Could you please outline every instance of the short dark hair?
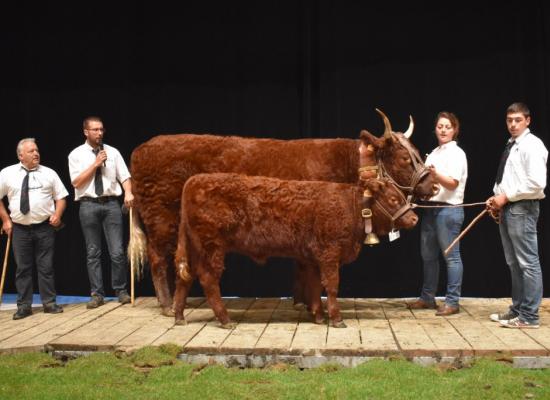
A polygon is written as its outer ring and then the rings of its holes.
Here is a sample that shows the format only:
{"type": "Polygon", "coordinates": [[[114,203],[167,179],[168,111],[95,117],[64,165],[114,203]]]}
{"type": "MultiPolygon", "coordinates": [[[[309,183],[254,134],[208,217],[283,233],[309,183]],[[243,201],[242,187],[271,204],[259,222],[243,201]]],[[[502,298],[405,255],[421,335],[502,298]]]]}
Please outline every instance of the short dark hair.
{"type": "Polygon", "coordinates": [[[437,114],[434,125],[437,125],[438,121],[442,118],[445,118],[449,120],[451,124],[455,131],[455,133],[453,139],[454,140],[457,138],[460,130],[460,123],[458,118],[454,113],[446,111],[442,111],[437,114]]]}
{"type": "Polygon", "coordinates": [[[509,114],[516,113],[520,113],[524,115],[525,118],[530,117],[530,111],[528,107],[525,103],[517,102],[516,102],[512,104],[507,108],[507,115],[509,114]]]}
{"type": "Polygon", "coordinates": [[[83,122],[83,129],[87,129],[88,123],[92,121],[99,122],[103,123],[103,122],[100,117],[94,116],[88,116],[90,117],[86,117],[83,122]]]}

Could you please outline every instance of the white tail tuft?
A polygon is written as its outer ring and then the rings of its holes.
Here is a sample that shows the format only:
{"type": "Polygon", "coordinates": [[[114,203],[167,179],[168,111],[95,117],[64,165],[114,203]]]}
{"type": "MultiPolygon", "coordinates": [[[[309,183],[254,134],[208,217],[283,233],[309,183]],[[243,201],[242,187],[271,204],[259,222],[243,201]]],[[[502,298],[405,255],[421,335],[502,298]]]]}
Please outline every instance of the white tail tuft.
{"type": "Polygon", "coordinates": [[[135,276],[139,281],[143,276],[144,265],[147,261],[147,240],[139,215],[136,210],[132,207],[131,212],[130,237],[128,247],[128,257],[130,262],[134,267],[134,272],[135,276]]]}

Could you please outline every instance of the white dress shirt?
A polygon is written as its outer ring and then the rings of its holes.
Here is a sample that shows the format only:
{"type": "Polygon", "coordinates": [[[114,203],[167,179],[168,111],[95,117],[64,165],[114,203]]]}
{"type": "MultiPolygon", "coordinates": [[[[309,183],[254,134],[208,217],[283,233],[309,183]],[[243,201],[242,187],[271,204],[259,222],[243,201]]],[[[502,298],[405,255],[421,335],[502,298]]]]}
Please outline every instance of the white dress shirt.
{"type": "Polygon", "coordinates": [[[0,171],[0,199],[7,195],[9,204],[10,216],[13,222],[25,225],[36,224],[43,222],[55,213],[55,201],[62,199],[69,194],[58,175],[53,169],[40,165],[29,172],[29,198],[30,212],[25,215],[20,212],[20,205],[22,182],[28,172],[21,163],[6,167],[0,171]]]}
{"type": "Polygon", "coordinates": [[[467,160],[465,152],[457,145],[456,141],[450,141],[434,149],[428,156],[424,165],[428,166],[433,165],[438,173],[452,178],[458,181],[458,186],[453,190],[449,190],[440,185],[440,190],[438,194],[429,199],[430,201],[443,202],[455,205],[463,203],[465,187],[468,175],[468,171],[467,160]]]}
{"type": "MultiPolygon", "coordinates": [[[[104,145],[104,149],[107,154],[107,158],[105,162],[105,166],[100,167],[102,170],[102,178],[104,191],[102,196],[120,196],[122,193],[121,183],[130,178],[130,174],[126,165],[119,151],[115,148],[108,145],[104,145]]],[[[95,162],[96,157],[91,146],[86,141],[84,144],[74,149],[68,156],[70,177],[72,181],[95,162]]],[[[81,188],[75,188],[75,200],[77,201],[82,197],[98,197],[95,192],[95,175],[87,185],[81,188]]]]}
{"type": "MultiPolygon", "coordinates": [[[[515,143],[511,149],[505,165],[502,180],[500,184],[495,184],[493,190],[496,195],[505,194],[508,200],[512,202],[527,199],[542,199],[545,197],[544,190],[546,186],[546,182],[547,172],[546,168],[548,152],[542,141],[527,129],[522,134],[515,139],[515,143]]],[[[512,141],[511,137],[508,142],[512,141]]]]}

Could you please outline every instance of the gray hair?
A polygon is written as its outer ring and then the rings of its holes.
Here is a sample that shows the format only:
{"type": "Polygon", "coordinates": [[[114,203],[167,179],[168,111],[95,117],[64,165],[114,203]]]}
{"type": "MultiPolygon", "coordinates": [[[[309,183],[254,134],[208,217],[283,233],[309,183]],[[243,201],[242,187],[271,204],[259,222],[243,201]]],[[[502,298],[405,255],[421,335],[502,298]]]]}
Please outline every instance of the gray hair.
{"type": "Polygon", "coordinates": [[[36,143],[36,142],[35,138],[25,138],[23,139],[22,139],[18,142],[16,150],[17,156],[19,156],[22,150],[23,143],[30,142],[36,143]]]}

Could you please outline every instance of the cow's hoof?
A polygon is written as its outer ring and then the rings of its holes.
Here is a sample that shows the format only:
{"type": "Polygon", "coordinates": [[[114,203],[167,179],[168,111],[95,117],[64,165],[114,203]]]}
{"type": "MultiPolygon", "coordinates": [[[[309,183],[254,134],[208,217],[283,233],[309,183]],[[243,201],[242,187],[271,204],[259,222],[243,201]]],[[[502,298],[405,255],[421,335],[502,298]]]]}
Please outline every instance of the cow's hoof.
{"type": "Polygon", "coordinates": [[[235,328],[236,327],[236,323],[234,322],[229,322],[225,323],[220,324],[221,328],[230,330],[235,328]]]}
{"type": "Polygon", "coordinates": [[[175,325],[184,326],[182,325],[187,325],[187,321],[184,319],[180,319],[175,321],[175,325]]]}
{"type": "Polygon", "coordinates": [[[346,328],[347,326],[344,322],[343,320],[339,321],[333,321],[331,325],[335,328],[346,328]]]}
{"type": "Polygon", "coordinates": [[[175,314],[174,310],[170,307],[162,307],[161,313],[163,316],[170,317],[174,317],[175,315],[175,314]]]}
{"type": "Polygon", "coordinates": [[[314,315],[314,323],[317,324],[323,324],[325,323],[325,319],[323,315],[314,315]]]}
{"type": "Polygon", "coordinates": [[[297,311],[301,311],[305,309],[306,307],[306,305],[305,304],[301,302],[296,302],[298,303],[294,303],[293,308],[297,311]]]}

